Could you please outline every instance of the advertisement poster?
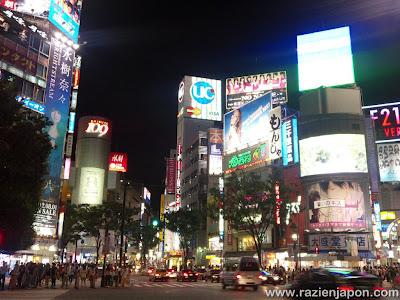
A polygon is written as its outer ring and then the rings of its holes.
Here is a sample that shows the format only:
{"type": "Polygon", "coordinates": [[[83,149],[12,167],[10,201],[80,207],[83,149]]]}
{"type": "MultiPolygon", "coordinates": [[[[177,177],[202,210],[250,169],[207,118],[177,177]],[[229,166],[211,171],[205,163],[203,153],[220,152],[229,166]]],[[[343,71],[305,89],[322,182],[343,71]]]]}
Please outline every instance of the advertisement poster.
{"type": "Polygon", "coordinates": [[[185,76],[179,86],[178,97],[178,117],[183,115],[184,117],[208,120],[220,121],[222,120],[221,81],[217,80],[190,76],[185,76]]]}
{"type": "Polygon", "coordinates": [[[379,169],[380,178],[381,182],[396,182],[400,181],[400,143],[385,143],[383,144],[377,144],[378,159],[379,169]]]}
{"type": "Polygon", "coordinates": [[[269,93],[229,113],[225,114],[224,119],[224,153],[233,153],[266,141],[269,139],[271,126],[270,124],[269,113],[272,109],[271,98],[271,93],[269,93]]]}
{"type": "MultiPolygon", "coordinates": [[[[47,18],[49,14],[50,0],[0,0],[0,5],[11,10],[14,10],[21,13],[26,14],[32,15],[36,17],[38,17],[47,18]]],[[[63,0],[58,0],[61,1],[63,0]]]]}
{"type": "MultiPolygon", "coordinates": [[[[72,67],[74,55],[73,51],[67,48],[62,48],[60,44],[54,39],[51,44],[48,79],[46,89],[45,100],[46,108],[45,115],[53,124],[47,130],[50,137],[50,141],[53,148],[49,156],[49,173],[42,196],[40,207],[58,206],[60,195],[60,179],[63,157],[64,142],[67,130],[69,113],[69,103],[71,91],[71,85],[72,75],[70,71],[72,67]]],[[[40,222],[43,217],[42,210],[38,210],[34,227],[38,235],[40,236],[44,226],[47,232],[49,228],[49,224],[45,225],[40,222]]],[[[51,236],[56,236],[57,217],[51,225],[51,236]]]]}
{"type": "Polygon", "coordinates": [[[235,77],[236,78],[228,78],[226,81],[226,107],[228,111],[235,109],[264,95],[269,91],[271,91],[272,101],[273,105],[277,105],[286,103],[288,99],[287,96],[287,79],[285,71],[281,71],[277,72],[235,77]]]}
{"type": "Polygon", "coordinates": [[[308,202],[309,214],[309,225],[311,229],[324,229],[329,231],[334,228],[346,229],[361,228],[365,228],[366,224],[366,220],[364,204],[364,193],[360,184],[356,182],[344,181],[325,181],[309,185],[306,194],[306,201],[308,202]]]}
{"type": "Polygon", "coordinates": [[[302,177],[321,174],[346,173],[367,173],[367,163],[365,141],[364,135],[360,134],[334,134],[330,135],[312,137],[300,140],[300,168],[302,177]]]}
{"type": "Polygon", "coordinates": [[[77,43],[78,40],[80,21],[82,6],[82,0],[51,0],[49,14],[49,20],[59,29],[70,39],[77,43]]]}
{"type": "Polygon", "coordinates": [[[222,129],[210,129],[209,132],[209,160],[208,164],[209,170],[209,175],[221,175],[222,173],[222,165],[223,143],[223,133],[222,129]]]}
{"type": "Polygon", "coordinates": [[[104,183],[105,170],[104,169],[89,167],[82,167],[81,170],[79,197],[80,204],[98,205],[102,203],[103,199],[104,183]]]}
{"type": "Polygon", "coordinates": [[[150,205],[151,201],[151,194],[149,190],[145,187],[144,186],[143,193],[143,200],[144,200],[146,204],[150,205]]]}

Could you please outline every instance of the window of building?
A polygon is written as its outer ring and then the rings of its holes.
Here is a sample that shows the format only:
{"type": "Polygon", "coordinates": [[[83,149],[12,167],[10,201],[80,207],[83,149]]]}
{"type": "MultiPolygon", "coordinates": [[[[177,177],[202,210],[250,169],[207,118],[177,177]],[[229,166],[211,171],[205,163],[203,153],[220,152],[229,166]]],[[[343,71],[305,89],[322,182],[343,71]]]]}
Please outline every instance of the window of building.
{"type": "Polygon", "coordinates": [[[35,87],[35,100],[38,102],[44,103],[45,89],[44,89],[40,87],[35,87]]]}
{"type": "Polygon", "coordinates": [[[208,142],[206,138],[201,138],[200,141],[200,145],[203,146],[207,146],[208,144],[208,142]]]}
{"type": "Polygon", "coordinates": [[[25,81],[23,83],[22,93],[24,97],[33,99],[34,91],[34,85],[32,83],[25,81]]]}
{"type": "Polygon", "coordinates": [[[42,77],[40,78],[46,79],[47,77],[47,67],[39,63],[37,65],[37,76],[42,77]]]}
{"type": "Polygon", "coordinates": [[[50,44],[44,41],[41,42],[40,53],[43,55],[47,57],[49,57],[50,51],[50,44]]]}
{"type": "Polygon", "coordinates": [[[31,35],[30,44],[29,43],[30,48],[35,50],[38,51],[40,50],[41,42],[41,40],[33,35],[31,35]]]}

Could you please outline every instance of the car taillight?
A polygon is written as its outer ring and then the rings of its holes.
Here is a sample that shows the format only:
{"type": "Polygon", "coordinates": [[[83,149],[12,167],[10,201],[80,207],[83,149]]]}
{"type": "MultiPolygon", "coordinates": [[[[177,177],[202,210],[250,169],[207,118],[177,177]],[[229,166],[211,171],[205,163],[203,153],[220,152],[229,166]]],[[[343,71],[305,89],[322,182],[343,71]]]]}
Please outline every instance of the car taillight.
{"type": "Polygon", "coordinates": [[[338,289],[340,291],[354,291],[354,287],[345,285],[341,285],[343,286],[339,286],[338,289]]]}
{"type": "Polygon", "coordinates": [[[200,273],[195,273],[196,276],[200,275],[198,274],[200,273]]]}
{"type": "Polygon", "coordinates": [[[239,278],[243,277],[239,274],[237,274],[236,277],[237,279],[241,279],[239,278]]]}

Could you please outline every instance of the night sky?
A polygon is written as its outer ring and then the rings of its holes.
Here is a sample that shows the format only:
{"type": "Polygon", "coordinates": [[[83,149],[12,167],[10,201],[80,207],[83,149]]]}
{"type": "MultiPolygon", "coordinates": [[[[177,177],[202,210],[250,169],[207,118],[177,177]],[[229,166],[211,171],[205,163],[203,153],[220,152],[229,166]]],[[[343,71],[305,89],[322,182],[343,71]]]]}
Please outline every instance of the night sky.
{"type": "Polygon", "coordinates": [[[129,152],[129,175],[134,181],[146,184],[153,193],[160,193],[165,171],[164,158],[176,144],[177,87],[184,74],[224,80],[231,76],[287,70],[289,90],[289,105],[296,108],[299,95],[297,78],[296,35],[343,26],[350,25],[357,83],[362,87],[365,104],[400,101],[400,1],[394,0],[245,1],[240,6],[231,1],[144,1],[85,0],[83,4],[80,43],[88,43],[80,48],[83,59],[78,105],[78,115],[98,115],[109,117],[114,125],[112,150],[129,152]]]}

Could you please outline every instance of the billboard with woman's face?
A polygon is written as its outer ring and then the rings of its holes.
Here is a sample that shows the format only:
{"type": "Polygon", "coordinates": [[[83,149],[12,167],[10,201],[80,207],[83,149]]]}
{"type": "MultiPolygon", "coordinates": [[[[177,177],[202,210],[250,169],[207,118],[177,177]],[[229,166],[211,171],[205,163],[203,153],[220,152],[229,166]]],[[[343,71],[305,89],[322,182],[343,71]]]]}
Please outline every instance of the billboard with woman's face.
{"type": "Polygon", "coordinates": [[[308,201],[309,221],[309,227],[312,229],[324,229],[328,231],[332,229],[358,229],[366,227],[365,205],[364,204],[365,198],[362,186],[359,182],[349,181],[338,181],[328,180],[309,185],[306,191],[306,201],[308,201]]]}

